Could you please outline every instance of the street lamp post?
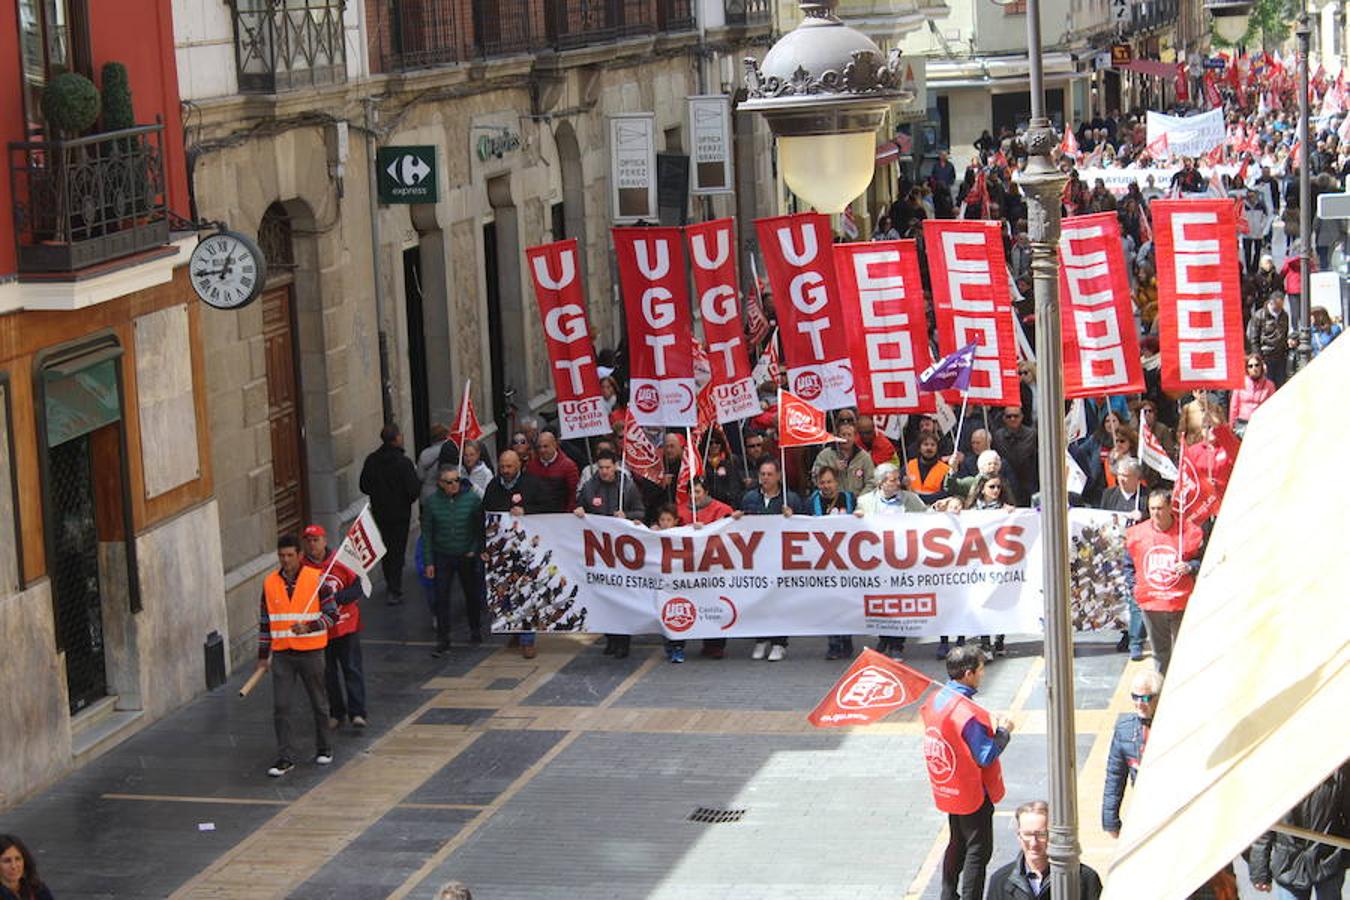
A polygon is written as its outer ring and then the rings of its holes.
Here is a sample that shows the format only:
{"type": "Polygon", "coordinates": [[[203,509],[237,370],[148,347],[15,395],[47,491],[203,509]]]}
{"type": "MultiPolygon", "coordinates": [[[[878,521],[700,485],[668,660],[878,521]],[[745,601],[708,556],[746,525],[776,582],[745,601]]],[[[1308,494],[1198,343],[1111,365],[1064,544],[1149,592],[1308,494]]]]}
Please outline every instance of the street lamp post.
{"type": "MultiPolygon", "coordinates": [[[[1027,0],[1028,53],[1030,68],[1031,119],[1025,140],[1030,162],[1020,181],[1028,196],[1028,231],[1032,241],[1037,327],[1037,418],[1045,588],[1048,755],[1051,813],[1049,852],[1052,894],[1061,900],[1080,900],[1071,620],[1069,615],[1068,536],[1061,333],[1058,303],[1058,245],[1061,192],[1065,181],[1050,157],[1058,138],[1045,114],[1039,0],[1027,0]]],[[[871,146],[883,107],[905,97],[897,88],[898,53],[885,60],[871,40],[842,24],[833,13],[837,0],[801,0],[805,21],[771,48],[762,64],[746,59],[748,100],[740,109],[762,112],[777,137],[784,178],[793,191],[823,212],[837,212],[866,188],[874,169],[871,146]]]]}
{"type": "Polygon", "coordinates": [[[1299,103],[1300,119],[1298,139],[1302,148],[1302,156],[1299,162],[1300,234],[1300,299],[1298,335],[1298,367],[1301,371],[1311,361],[1310,324],[1311,294],[1311,252],[1313,237],[1310,159],[1311,155],[1309,94],[1309,55],[1311,30],[1306,10],[1300,10],[1295,31],[1299,48],[1299,103]]]}
{"type": "Polygon", "coordinates": [[[1034,285],[1037,359],[1036,403],[1045,615],[1044,651],[1047,695],[1047,755],[1050,802],[1050,895],[1063,900],[1079,900],[1080,892],[1073,679],[1072,630],[1069,607],[1069,562],[1063,374],[1057,245],[1060,234],[1060,197],[1066,180],[1050,157],[1058,138],[1046,114],[1039,0],[1028,0],[1026,8],[1031,116],[1024,140],[1029,162],[1020,182],[1028,197],[1028,234],[1032,243],[1032,272],[1034,285]]]}

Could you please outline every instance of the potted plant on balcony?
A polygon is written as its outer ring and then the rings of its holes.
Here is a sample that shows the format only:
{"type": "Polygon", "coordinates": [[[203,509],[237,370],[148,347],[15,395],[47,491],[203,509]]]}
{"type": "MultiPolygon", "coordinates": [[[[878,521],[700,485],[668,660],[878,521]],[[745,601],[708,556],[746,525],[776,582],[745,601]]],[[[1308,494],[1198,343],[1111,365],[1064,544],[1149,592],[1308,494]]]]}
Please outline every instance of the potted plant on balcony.
{"type": "MultiPolygon", "coordinates": [[[[110,228],[115,228],[125,221],[138,221],[151,208],[150,187],[144,148],[137,137],[123,137],[101,146],[101,153],[108,163],[109,183],[104,219],[110,228]]],[[[131,89],[126,66],[119,62],[107,62],[101,69],[103,131],[109,133],[134,128],[136,123],[131,89]]]]}
{"type": "MultiPolygon", "coordinates": [[[[78,73],[64,72],[51,77],[42,93],[41,106],[45,123],[50,131],[55,159],[47,159],[48,192],[55,201],[55,242],[69,243],[76,228],[76,217],[81,215],[86,219],[99,214],[82,200],[71,195],[72,172],[84,162],[85,149],[68,147],[67,142],[84,134],[98,121],[101,105],[99,92],[91,81],[78,73]]],[[[31,193],[40,194],[36,185],[31,185],[31,193]]]]}

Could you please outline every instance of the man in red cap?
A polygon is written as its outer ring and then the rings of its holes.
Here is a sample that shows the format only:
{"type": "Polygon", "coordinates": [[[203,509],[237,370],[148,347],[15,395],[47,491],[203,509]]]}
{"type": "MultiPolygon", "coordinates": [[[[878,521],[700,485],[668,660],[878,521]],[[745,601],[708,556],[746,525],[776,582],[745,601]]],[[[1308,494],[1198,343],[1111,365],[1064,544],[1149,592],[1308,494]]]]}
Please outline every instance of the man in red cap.
{"type": "Polygon", "coordinates": [[[329,727],[336,730],[348,716],[355,727],[364,729],[367,724],[366,696],[360,640],[360,601],[364,596],[362,585],[354,572],[335,558],[335,552],[327,549],[325,528],[312,523],[302,531],[303,566],[318,570],[326,585],[332,592],[338,611],[338,619],[328,630],[328,640],[325,650],[325,681],[329,704],[329,727]]]}

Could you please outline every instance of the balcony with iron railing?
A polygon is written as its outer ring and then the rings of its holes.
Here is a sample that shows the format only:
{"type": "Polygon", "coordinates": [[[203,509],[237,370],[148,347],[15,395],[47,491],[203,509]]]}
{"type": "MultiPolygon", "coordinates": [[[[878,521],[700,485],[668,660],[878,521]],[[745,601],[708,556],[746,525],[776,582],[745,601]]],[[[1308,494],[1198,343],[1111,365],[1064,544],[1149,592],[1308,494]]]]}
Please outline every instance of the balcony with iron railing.
{"type": "Polygon", "coordinates": [[[154,124],[67,140],[26,141],[9,143],[11,187],[19,273],[24,274],[52,274],[71,273],[168,244],[170,238],[162,148],[163,124],[154,124]]]}
{"type": "Polygon", "coordinates": [[[723,0],[725,21],[728,26],[751,26],[772,24],[772,0],[723,0]]]}
{"type": "Polygon", "coordinates": [[[346,75],[343,13],[346,0],[230,0],[234,26],[236,66],[239,91],[243,93],[271,93],[344,82],[346,75]]]}

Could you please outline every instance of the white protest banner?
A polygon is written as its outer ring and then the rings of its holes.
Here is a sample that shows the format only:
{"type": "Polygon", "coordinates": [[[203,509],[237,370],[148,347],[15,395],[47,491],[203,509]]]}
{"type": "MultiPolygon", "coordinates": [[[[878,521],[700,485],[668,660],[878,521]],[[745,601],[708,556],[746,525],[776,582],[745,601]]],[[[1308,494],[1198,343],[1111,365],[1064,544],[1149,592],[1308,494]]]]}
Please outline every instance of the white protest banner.
{"type": "Polygon", "coordinates": [[[368,504],[352,525],[335,555],[334,562],[344,565],[358,576],[362,584],[365,595],[369,598],[372,590],[368,574],[386,553],[386,548],[368,504]]]}
{"type": "Polygon", "coordinates": [[[1222,108],[1217,108],[1195,116],[1177,117],[1151,111],[1147,112],[1147,142],[1152,143],[1162,134],[1166,134],[1169,150],[1176,156],[1199,156],[1224,143],[1226,138],[1225,126],[1222,108]]]}
{"type": "MultiPolygon", "coordinates": [[[[558,515],[492,516],[488,528],[487,594],[495,632],[528,630],[621,633],[662,633],[672,638],[850,634],[920,635],[1040,632],[1043,609],[1039,518],[1033,510],[927,513],[882,517],[802,517],[760,516],[721,520],[698,529],[683,527],[654,532],[637,523],[611,517],[558,515]]],[[[1113,513],[1071,509],[1073,617],[1077,628],[1122,627],[1128,591],[1123,562],[1123,533],[1113,513]]]]}

